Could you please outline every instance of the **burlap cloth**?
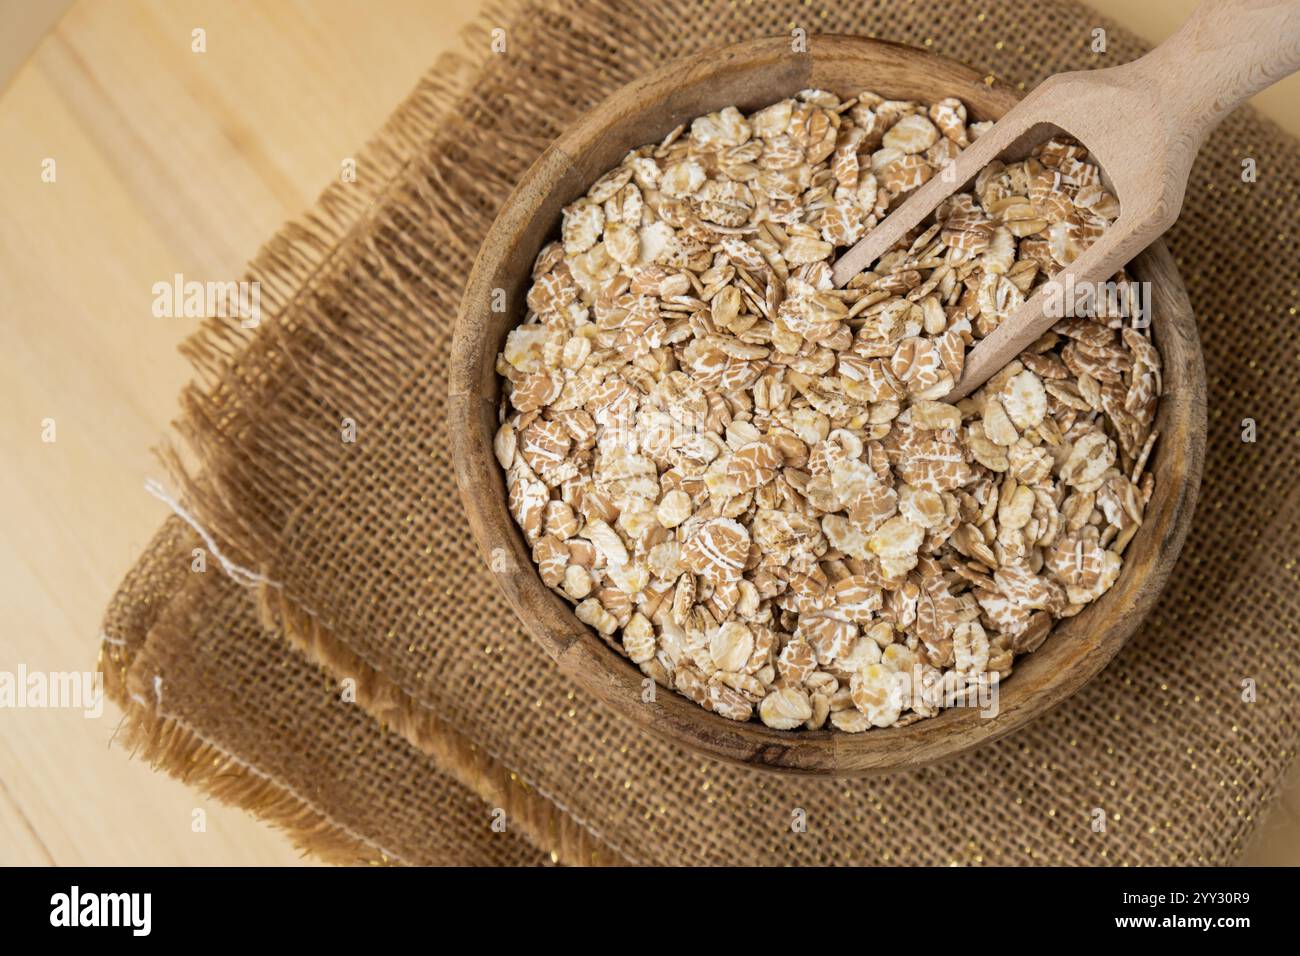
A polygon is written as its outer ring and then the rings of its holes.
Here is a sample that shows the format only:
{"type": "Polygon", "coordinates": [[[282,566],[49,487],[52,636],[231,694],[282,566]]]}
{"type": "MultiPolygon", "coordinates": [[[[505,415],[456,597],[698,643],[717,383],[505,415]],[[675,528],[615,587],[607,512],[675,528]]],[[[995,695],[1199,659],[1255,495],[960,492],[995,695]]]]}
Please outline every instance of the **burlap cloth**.
{"type": "Polygon", "coordinates": [[[210,559],[207,573],[190,572],[190,549],[202,543],[179,519],[170,519],[108,609],[103,658],[113,696],[126,710],[123,737],[157,765],[286,828],[300,845],[334,860],[428,863],[928,863],[1178,864],[1230,862],[1273,797],[1296,750],[1300,526],[1296,306],[1300,302],[1296,223],[1300,149],[1270,124],[1244,109],[1227,120],[1199,156],[1182,219],[1169,238],[1201,324],[1210,391],[1206,473],[1196,522],[1164,599],[1119,657],[1079,695],[1022,731],[956,760],[909,774],[863,780],[793,778],[709,762],[637,731],[570,684],[519,628],[470,541],[455,488],[444,421],[446,355],[459,296],[478,243],[518,174],[582,109],[665,60],[725,42],[804,29],[880,36],[930,48],[1028,88],[1053,71],[1126,61],[1143,49],[1134,38],[1075,3],[924,0],[818,6],[649,0],[514,5],[489,12],[467,38],[463,57],[443,57],[358,163],[359,182],[331,187],[311,217],[276,236],[254,263],[267,318],[255,332],[217,321],[187,346],[200,376],[184,394],[180,425],[198,465],[174,472],[197,519],[228,558],[266,578],[256,586],[234,582],[210,559]],[[1088,47],[1095,27],[1108,27],[1108,53],[1095,58],[1088,47]],[[1242,183],[1241,160],[1255,158],[1260,181],[1242,183]],[[505,28],[506,53],[489,53],[493,27],[505,28]],[[1245,417],[1258,422],[1258,442],[1241,441],[1245,417]],[[794,808],[806,811],[807,833],[791,829],[794,808]],[[341,441],[343,419],[356,422],[356,442],[341,441]],[[344,678],[356,681],[357,703],[344,701],[344,678]],[[505,832],[492,829],[494,808],[505,809],[505,832]],[[1257,686],[1257,702],[1242,700],[1247,678],[1257,686]]]}

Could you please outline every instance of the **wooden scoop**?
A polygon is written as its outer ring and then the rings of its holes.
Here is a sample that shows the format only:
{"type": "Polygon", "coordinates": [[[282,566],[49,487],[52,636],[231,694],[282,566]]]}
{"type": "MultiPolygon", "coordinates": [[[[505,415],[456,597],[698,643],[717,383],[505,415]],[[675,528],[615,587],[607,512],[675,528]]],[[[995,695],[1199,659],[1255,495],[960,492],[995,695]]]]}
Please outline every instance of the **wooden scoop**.
{"type": "Polygon", "coordinates": [[[1064,316],[1048,304],[1061,302],[1067,289],[1097,289],[1177,221],[1194,157],[1211,130],[1242,101],[1300,68],[1300,0],[1207,0],[1174,36],[1137,61],[1108,69],[1060,74],[1047,79],[955,159],[952,164],[926,183],[837,261],[832,271],[835,287],[842,287],[918,226],[946,197],[969,184],[986,165],[998,158],[1020,158],[1055,134],[1065,133],[1088,149],[1101,168],[1104,181],[1120,202],[1120,216],[1093,245],[1035,292],[1024,305],[975,346],[967,358],[962,378],[945,398],[953,402],[976,389],[1064,316]]]}

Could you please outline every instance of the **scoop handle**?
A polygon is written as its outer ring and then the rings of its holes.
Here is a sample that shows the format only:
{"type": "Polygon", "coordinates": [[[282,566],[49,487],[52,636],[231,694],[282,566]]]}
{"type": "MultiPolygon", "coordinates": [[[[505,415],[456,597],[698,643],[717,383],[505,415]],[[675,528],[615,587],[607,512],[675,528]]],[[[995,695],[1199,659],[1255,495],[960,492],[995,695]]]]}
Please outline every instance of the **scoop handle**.
{"type": "Polygon", "coordinates": [[[1154,88],[1166,110],[1166,119],[1185,135],[1191,133],[1197,148],[1212,129],[1229,113],[1248,98],[1300,69],[1300,0],[1205,0],[1175,34],[1143,57],[1121,69],[1131,71],[1130,79],[1139,79],[1154,88]]]}

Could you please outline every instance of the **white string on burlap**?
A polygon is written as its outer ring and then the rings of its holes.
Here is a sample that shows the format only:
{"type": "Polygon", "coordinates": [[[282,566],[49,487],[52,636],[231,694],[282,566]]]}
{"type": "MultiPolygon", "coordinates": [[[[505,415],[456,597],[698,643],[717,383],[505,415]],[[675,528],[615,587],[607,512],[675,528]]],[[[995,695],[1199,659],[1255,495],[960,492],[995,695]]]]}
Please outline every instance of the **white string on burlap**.
{"type": "Polygon", "coordinates": [[[148,478],[144,486],[146,492],[167,504],[172,511],[189,525],[202,539],[210,552],[217,560],[223,570],[231,579],[245,587],[255,587],[262,584],[279,588],[280,584],[258,573],[235,563],[224,555],[211,535],[198,521],[157,479],[148,478]]]}

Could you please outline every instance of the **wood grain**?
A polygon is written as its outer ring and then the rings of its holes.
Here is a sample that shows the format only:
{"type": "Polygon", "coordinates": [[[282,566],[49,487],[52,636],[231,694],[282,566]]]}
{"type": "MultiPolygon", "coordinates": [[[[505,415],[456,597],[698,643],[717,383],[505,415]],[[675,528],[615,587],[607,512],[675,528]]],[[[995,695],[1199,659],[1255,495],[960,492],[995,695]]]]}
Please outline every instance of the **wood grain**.
{"type": "Polygon", "coordinates": [[[558,230],[560,211],[631,148],[657,140],[681,122],[732,103],[748,110],[813,86],[849,95],[869,85],[884,97],[931,101],[958,95],[975,119],[998,118],[1017,102],[1013,90],[985,84],[978,73],[948,60],[900,45],[849,37],[813,37],[806,56],[792,56],[786,39],[752,41],[679,61],[617,91],[563,134],[522,178],[484,242],[467,287],[451,351],[449,426],[463,499],[475,537],[526,628],[567,674],[629,719],[700,754],[780,771],[829,775],[861,775],[914,767],[947,757],[1010,732],[1070,696],[1112,658],[1154,602],[1186,536],[1199,484],[1206,429],[1204,373],[1195,324],[1180,277],[1165,247],[1158,243],[1133,263],[1134,274],[1153,285],[1153,333],[1165,362],[1165,394],[1156,426],[1162,435],[1152,459],[1157,484],[1142,528],[1129,546],[1120,579],[1106,595],[1077,616],[1060,623],[1043,646],[1022,661],[1001,688],[998,717],[989,720],[972,708],[955,708],[913,725],[852,735],[831,731],[776,731],[756,722],[730,722],[669,691],[642,700],[643,674],[576,618],[569,604],[541,582],[524,539],[507,511],[503,479],[492,448],[500,390],[493,363],[508,331],[522,319],[522,309],[492,312],[492,289],[505,289],[508,302],[522,303],[535,254],[558,230]]]}
{"type": "MultiPolygon", "coordinates": [[[[1152,45],[1163,41],[1177,31],[1197,9],[1202,0],[1145,0],[1141,3],[1135,3],[1131,0],[1085,0],[1085,5],[1124,27],[1152,45]]],[[[1300,75],[1293,75],[1254,95],[1248,104],[1278,124],[1292,136],[1300,137],[1300,75]]],[[[1108,66],[1108,54],[1103,52],[1094,56],[1096,66],[1108,66]]],[[[1102,20],[1098,16],[1098,27],[1102,20]]]]}

